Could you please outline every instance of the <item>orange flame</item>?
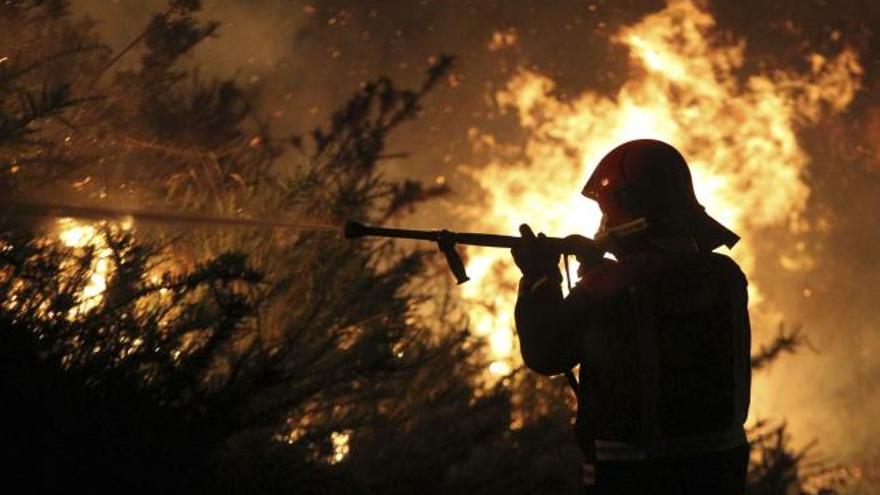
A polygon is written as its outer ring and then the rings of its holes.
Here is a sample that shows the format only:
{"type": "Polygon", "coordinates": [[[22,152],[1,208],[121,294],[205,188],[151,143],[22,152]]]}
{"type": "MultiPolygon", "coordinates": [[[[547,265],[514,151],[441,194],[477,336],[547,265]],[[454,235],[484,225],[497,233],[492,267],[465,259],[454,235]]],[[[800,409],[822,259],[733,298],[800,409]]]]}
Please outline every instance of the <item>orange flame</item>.
{"type": "MultiPolygon", "coordinates": [[[[478,211],[463,211],[472,216],[475,229],[513,233],[524,220],[549,235],[595,232],[601,217],[597,207],[578,193],[598,160],[616,145],[635,138],[661,139],[679,148],[690,163],[698,197],[710,213],[745,238],[732,253],[747,273],[754,268],[754,242],[750,234],[767,227],[784,227],[796,232],[812,228],[802,216],[811,190],[802,175],[809,159],[797,141],[796,128],[821,118],[824,113],[844,110],[860,87],[861,68],[856,53],[849,49],[830,59],[814,54],[810,59],[812,70],[805,74],[783,71],[752,75],[743,80],[733,72],[743,67],[745,43],[721,43],[713,35],[715,20],[690,0],[670,0],[666,8],[617,33],[613,40],[630,48],[631,78],[611,97],[588,91],[566,102],[553,96],[554,82],[541,74],[522,68],[494,98],[499,106],[515,113],[522,128],[529,132],[520,160],[510,160],[492,136],[472,129],[472,144],[494,157],[486,166],[467,170],[483,188],[487,204],[478,211]]],[[[470,314],[475,331],[487,337],[491,351],[491,372],[502,374],[519,363],[514,348],[512,315],[519,275],[508,254],[496,249],[472,250],[468,270],[474,281],[462,287],[463,298],[474,303],[470,314]]],[[[763,300],[752,283],[752,303],[763,300]]]]}
{"type": "Polygon", "coordinates": [[[89,272],[89,279],[79,296],[81,301],[71,312],[67,317],[75,318],[100,304],[105,290],[110,268],[110,258],[111,252],[105,240],[96,226],[78,221],[71,218],[62,218],[57,221],[58,235],[59,240],[67,247],[78,249],[87,247],[93,249],[95,257],[89,272]]]}

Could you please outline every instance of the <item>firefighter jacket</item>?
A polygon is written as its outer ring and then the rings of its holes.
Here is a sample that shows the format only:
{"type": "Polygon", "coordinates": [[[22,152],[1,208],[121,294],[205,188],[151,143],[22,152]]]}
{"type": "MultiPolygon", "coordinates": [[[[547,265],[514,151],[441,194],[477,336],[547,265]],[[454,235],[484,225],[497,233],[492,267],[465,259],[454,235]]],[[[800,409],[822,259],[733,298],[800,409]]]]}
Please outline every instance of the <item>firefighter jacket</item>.
{"type": "Polygon", "coordinates": [[[619,261],[605,260],[588,271],[564,299],[558,274],[522,280],[515,312],[516,324],[525,365],[546,376],[561,373],[579,364],[578,416],[575,428],[582,446],[600,460],[642,459],[731,449],[746,443],[743,427],[748,412],[750,383],[750,331],[745,277],[734,260],[716,253],[671,254],[653,249],[622,257],[619,261]]]}

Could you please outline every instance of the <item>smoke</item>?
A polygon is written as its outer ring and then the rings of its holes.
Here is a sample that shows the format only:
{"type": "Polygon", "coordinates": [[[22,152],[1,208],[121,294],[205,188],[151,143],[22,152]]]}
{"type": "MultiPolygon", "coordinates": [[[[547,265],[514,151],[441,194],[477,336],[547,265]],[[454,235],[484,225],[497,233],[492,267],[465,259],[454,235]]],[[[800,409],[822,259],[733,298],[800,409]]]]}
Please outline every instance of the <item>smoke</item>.
{"type": "MultiPolygon", "coordinates": [[[[486,103],[489,94],[505,85],[507,78],[521,65],[554,75],[561,90],[575,93],[584,87],[612,88],[624,80],[627,55],[618,47],[610,46],[604,38],[618,26],[633,21],[649,10],[661,7],[663,2],[629,0],[587,9],[579,3],[563,1],[475,2],[464,0],[432,1],[390,0],[382,1],[332,0],[293,2],[281,0],[204,0],[201,17],[219,22],[218,37],[198,47],[190,63],[205,75],[235,76],[240,82],[261,92],[265,116],[280,130],[306,131],[326,120],[331,112],[365,81],[387,74],[396,84],[412,86],[419,84],[432,59],[442,52],[457,56],[455,69],[445,85],[432,93],[421,118],[397,134],[391,146],[410,155],[405,164],[391,168],[390,174],[431,179],[441,176],[453,183],[459,178],[455,166],[473,161],[467,130],[474,127],[510,127],[510,120],[486,103]],[[502,32],[515,33],[518,43],[499,49],[489,49],[494,36],[502,32]]],[[[74,11],[95,19],[99,33],[117,50],[130,43],[153,13],[163,11],[166,2],[159,0],[114,0],[75,0],[74,11]]],[[[138,62],[138,50],[133,50],[118,63],[122,68],[138,62]]]]}
{"type": "MultiPolygon", "coordinates": [[[[388,174],[447,182],[459,194],[405,222],[414,227],[469,227],[469,221],[452,210],[452,204],[476,199],[479,187],[466,171],[482,168],[499,149],[511,157],[521,156],[530,135],[513,112],[503,113],[494,97],[525,70],[552,81],[551,95],[563,106],[589,92],[600,98],[613,97],[632,77],[628,46],[610,41],[611,35],[666,6],[661,0],[593,1],[585,2],[526,0],[516,2],[448,0],[331,0],[296,2],[277,0],[205,0],[202,18],[220,21],[219,37],[199,48],[190,63],[207,75],[232,76],[261,94],[262,111],[278,131],[302,132],[322,123],[331,111],[364,81],[386,74],[402,85],[416,85],[432,57],[443,51],[459,57],[448,81],[430,96],[422,116],[399,133],[391,144],[394,151],[410,152],[409,158],[388,163],[388,174]],[[475,146],[473,136],[492,135],[493,142],[475,146]]],[[[760,376],[754,412],[764,418],[787,418],[802,443],[817,439],[824,455],[847,462],[880,457],[880,370],[880,335],[875,294],[880,282],[877,254],[880,202],[880,146],[879,38],[872,31],[880,22],[880,5],[868,2],[774,2],[751,0],[744,2],[704,2],[716,21],[719,41],[743,42],[742,64],[732,69],[731,78],[742,81],[747,74],[810,73],[823,60],[807,56],[814,52],[829,61],[849,49],[864,62],[863,87],[844,111],[835,116],[821,108],[812,127],[801,126],[796,138],[805,155],[796,180],[805,183],[799,214],[810,228],[795,232],[768,224],[749,231],[754,251],[754,275],[764,299],[778,309],[778,317],[760,330],[759,338],[771,335],[777,322],[801,326],[815,348],[781,360],[760,376]]],[[[165,2],[77,0],[73,9],[98,21],[97,28],[116,50],[126,45],[165,2]]],[[[580,185],[558,184],[563,201],[580,185]]],[[[135,50],[120,62],[120,68],[138,61],[135,50]]],[[[753,206],[766,213],[772,206],[757,199],[753,206]]]]}

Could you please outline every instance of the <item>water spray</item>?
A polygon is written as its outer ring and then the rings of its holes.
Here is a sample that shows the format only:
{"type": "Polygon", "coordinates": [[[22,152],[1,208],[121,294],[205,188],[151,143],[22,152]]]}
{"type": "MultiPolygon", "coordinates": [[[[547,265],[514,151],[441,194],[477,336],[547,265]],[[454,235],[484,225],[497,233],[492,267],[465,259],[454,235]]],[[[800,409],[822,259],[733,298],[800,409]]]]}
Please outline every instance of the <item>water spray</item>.
{"type": "MultiPolygon", "coordinates": [[[[456,245],[469,245],[502,248],[514,248],[524,241],[522,237],[480,233],[458,233],[445,230],[421,230],[399,229],[365,225],[355,221],[347,221],[343,226],[299,221],[279,221],[196,214],[186,214],[88,205],[77,205],[54,203],[22,202],[9,202],[0,200],[0,206],[4,210],[27,216],[71,217],[95,220],[105,220],[109,218],[132,219],[144,222],[239,227],[277,228],[317,232],[332,232],[351,240],[368,236],[429,241],[436,242],[446,257],[449,266],[459,285],[469,280],[460,256],[455,249],[456,245]]],[[[562,255],[574,255],[581,262],[592,259],[600,259],[619,239],[643,232],[648,226],[646,219],[641,218],[606,231],[594,240],[575,234],[562,238],[547,237],[542,241],[562,255]]]]}
{"type": "Polygon", "coordinates": [[[5,214],[12,213],[24,216],[47,217],[68,217],[93,220],[119,219],[123,220],[128,218],[148,223],[156,223],[190,225],[207,225],[231,227],[253,227],[290,229],[302,231],[317,231],[342,233],[343,227],[328,224],[296,221],[280,221],[197,214],[188,214],[88,205],[79,205],[39,202],[16,202],[0,201],[0,208],[5,214]]]}
{"type": "MultiPolygon", "coordinates": [[[[0,206],[5,211],[29,216],[70,217],[98,220],[105,220],[109,218],[134,219],[145,222],[180,224],[209,225],[229,227],[254,227],[291,229],[300,231],[331,232],[341,235],[348,239],[367,237],[377,237],[418,240],[435,242],[446,257],[449,266],[459,285],[469,280],[463,261],[455,248],[458,244],[502,248],[515,248],[525,241],[522,237],[480,233],[458,233],[445,230],[422,230],[400,229],[365,225],[355,221],[347,221],[344,226],[296,221],[278,221],[195,214],[186,214],[95,206],[26,202],[9,202],[0,200],[0,206]]],[[[645,218],[641,218],[632,222],[604,231],[602,236],[592,239],[577,235],[571,235],[564,238],[547,237],[542,240],[565,257],[566,277],[571,285],[568,269],[568,255],[573,255],[583,263],[599,259],[620,239],[641,233],[649,227],[645,218]]],[[[568,369],[565,374],[571,388],[577,393],[578,385],[572,371],[568,369]]]]}

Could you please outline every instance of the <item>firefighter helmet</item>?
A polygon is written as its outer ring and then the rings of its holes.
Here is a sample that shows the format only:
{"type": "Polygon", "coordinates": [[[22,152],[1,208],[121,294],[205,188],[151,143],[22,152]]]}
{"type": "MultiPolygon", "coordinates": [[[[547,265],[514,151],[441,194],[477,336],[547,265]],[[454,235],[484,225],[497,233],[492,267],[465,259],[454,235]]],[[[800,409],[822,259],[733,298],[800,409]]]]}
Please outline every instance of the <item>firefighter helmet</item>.
{"type": "Polygon", "coordinates": [[[739,237],[707,214],[696,198],[688,165],[682,155],[672,146],[659,140],[641,139],[623,143],[610,152],[601,160],[582,191],[583,195],[597,202],[603,214],[603,226],[613,227],[641,217],[648,218],[649,223],[674,222],[686,230],[700,249],[710,251],[722,245],[730,248],[738,241],[739,237]]]}

